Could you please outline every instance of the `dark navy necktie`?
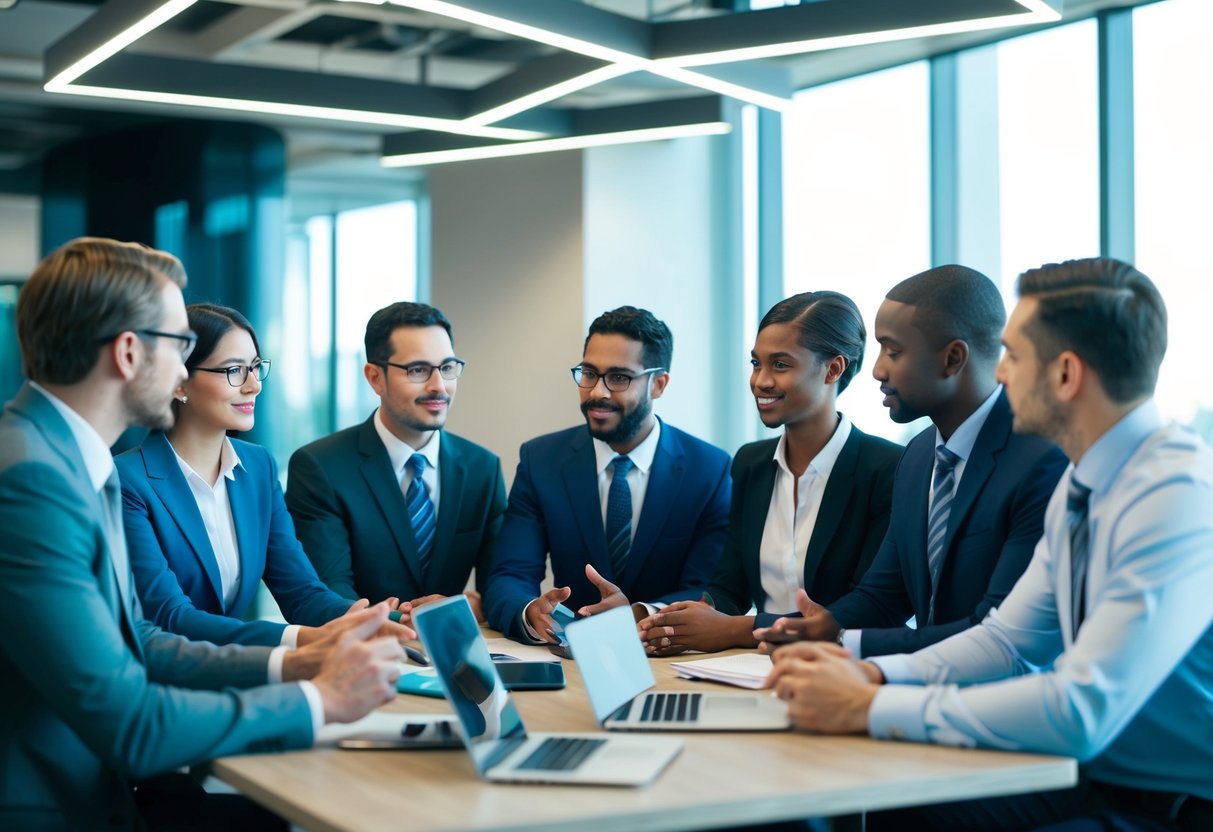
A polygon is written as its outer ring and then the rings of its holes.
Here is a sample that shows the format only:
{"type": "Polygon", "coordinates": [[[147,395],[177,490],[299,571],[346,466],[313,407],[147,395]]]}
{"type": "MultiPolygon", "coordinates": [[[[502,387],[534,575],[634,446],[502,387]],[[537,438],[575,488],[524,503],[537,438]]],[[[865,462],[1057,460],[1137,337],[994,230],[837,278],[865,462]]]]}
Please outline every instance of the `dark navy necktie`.
{"type": "Polygon", "coordinates": [[[1072,632],[1075,638],[1085,616],[1086,594],[1086,581],[1089,557],[1089,527],[1088,518],[1090,489],[1071,477],[1067,495],[1067,515],[1070,539],[1071,589],[1072,632]]]}
{"type": "Polygon", "coordinates": [[[632,499],[630,487],[627,481],[627,474],[634,464],[627,456],[618,456],[611,463],[614,469],[608,496],[605,529],[608,552],[615,582],[619,582],[626,566],[632,539],[632,499]]]}
{"type": "Polygon", "coordinates": [[[944,560],[948,521],[955,491],[955,467],[960,460],[959,456],[941,444],[936,449],[936,463],[933,482],[934,492],[933,502],[929,513],[927,542],[928,564],[932,590],[928,614],[928,623],[934,622],[937,591],[944,560]]]}
{"type": "Polygon", "coordinates": [[[406,463],[413,469],[413,479],[405,494],[405,501],[417,548],[417,552],[423,579],[427,578],[436,529],[436,513],[422,477],[426,464],[426,459],[421,453],[414,453],[406,463]]]}

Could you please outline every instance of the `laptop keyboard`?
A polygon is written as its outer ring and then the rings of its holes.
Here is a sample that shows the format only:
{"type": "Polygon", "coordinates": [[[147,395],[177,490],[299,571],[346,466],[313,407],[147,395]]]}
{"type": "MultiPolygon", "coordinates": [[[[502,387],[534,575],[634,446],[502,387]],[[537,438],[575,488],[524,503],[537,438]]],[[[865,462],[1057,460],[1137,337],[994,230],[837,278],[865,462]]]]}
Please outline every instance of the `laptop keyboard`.
{"type": "Polygon", "coordinates": [[[575,769],[596,749],[605,743],[606,739],[576,738],[566,738],[552,737],[544,740],[523,762],[515,767],[520,770],[533,770],[566,771],[575,769]]]}
{"type": "Polygon", "coordinates": [[[639,718],[640,722],[693,722],[698,721],[702,693],[653,693],[646,698],[644,706],[639,718]]]}

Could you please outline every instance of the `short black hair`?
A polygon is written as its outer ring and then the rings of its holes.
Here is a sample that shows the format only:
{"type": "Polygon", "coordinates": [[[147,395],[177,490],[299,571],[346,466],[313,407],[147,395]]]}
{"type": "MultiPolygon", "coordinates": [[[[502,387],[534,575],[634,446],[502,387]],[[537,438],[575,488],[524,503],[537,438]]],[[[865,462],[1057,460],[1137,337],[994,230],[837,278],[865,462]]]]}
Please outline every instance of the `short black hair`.
{"type": "Polygon", "coordinates": [[[1006,322],[1006,310],[998,288],[991,279],[974,269],[958,265],[944,265],[927,270],[900,282],[886,294],[886,299],[916,307],[913,317],[914,325],[932,342],[940,346],[956,339],[964,341],[974,356],[992,365],[999,358],[1001,350],[1001,334],[1006,322]]]}
{"type": "Polygon", "coordinates": [[[846,360],[846,367],[838,380],[838,393],[844,391],[861,366],[865,350],[866,330],[859,309],[849,297],[833,291],[802,292],[778,302],[764,315],[759,324],[759,331],[773,324],[794,323],[799,331],[798,344],[826,362],[840,355],[846,360]]]}
{"type": "Polygon", "coordinates": [[[1167,342],[1167,314],[1163,298],[1151,280],[1131,265],[1111,258],[1089,258],[1042,266],[1019,275],[1017,287],[1020,297],[1034,297],[1038,304],[1036,316],[1024,326],[1043,365],[1064,351],[1073,351],[1097,373],[1108,396],[1119,405],[1153,394],[1167,342]]]}
{"type": "Polygon", "coordinates": [[[230,331],[237,328],[242,329],[249,334],[253,342],[256,355],[260,356],[259,340],[251,323],[242,313],[230,307],[209,303],[199,303],[187,306],[186,310],[190,327],[197,336],[197,342],[185,364],[187,372],[192,376],[196,368],[210,358],[220,340],[230,331]]]}
{"type": "Polygon", "coordinates": [[[390,339],[393,332],[399,327],[422,327],[439,326],[444,329],[453,343],[453,336],[451,324],[441,310],[428,304],[402,301],[394,303],[375,312],[367,323],[364,339],[364,345],[367,363],[381,364],[389,359],[393,352],[390,339]]]}
{"type": "Polygon", "coordinates": [[[631,306],[623,306],[603,313],[591,323],[583,348],[583,354],[592,334],[619,334],[642,344],[642,358],[647,368],[659,368],[669,371],[672,358],[673,338],[668,326],[648,311],[631,306]]]}

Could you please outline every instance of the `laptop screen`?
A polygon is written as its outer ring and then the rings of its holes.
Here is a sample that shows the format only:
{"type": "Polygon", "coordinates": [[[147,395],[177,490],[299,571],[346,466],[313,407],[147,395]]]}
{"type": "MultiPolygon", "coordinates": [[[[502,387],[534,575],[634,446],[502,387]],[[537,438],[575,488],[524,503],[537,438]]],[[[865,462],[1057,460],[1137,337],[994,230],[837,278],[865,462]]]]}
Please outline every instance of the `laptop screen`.
{"type": "Polygon", "coordinates": [[[629,605],[578,620],[567,627],[566,634],[598,722],[603,722],[623,705],[656,684],[651,668],[637,634],[635,620],[629,605]]]}
{"type": "Polygon", "coordinates": [[[418,608],[413,617],[415,626],[442,683],[447,697],[461,722],[464,740],[478,770],[482,774],[502,759],[526,738],[525,728],[518,712],[491,660],[487,647],[465,596],[459,595],[418,608]]]}

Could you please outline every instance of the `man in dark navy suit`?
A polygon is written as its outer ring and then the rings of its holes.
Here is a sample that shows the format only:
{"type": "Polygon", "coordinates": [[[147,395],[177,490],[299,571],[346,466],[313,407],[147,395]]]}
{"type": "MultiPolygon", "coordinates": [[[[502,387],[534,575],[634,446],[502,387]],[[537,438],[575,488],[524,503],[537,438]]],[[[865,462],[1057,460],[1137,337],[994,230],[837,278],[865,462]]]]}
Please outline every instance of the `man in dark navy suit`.
{"type": "Polygon", "coordinates": [[[516,640],[554,642],[550,614],[559,602],[587,616],[631,601],[653,605],[702,597],[726,540],[730,499],[729,458],[726,453],[657,419],[651,405],[667,389],[673,338],[667,326],[647,311],[626,306],[604,313],[591,324],[581,362],[572,369],[587,424],[536,438],[523,444],[485,600],[490,624],[516,640]],[[540,595],[540,583],[545,573],[545,556],[549,554],[556,588],[540,595]]]}
{"type": "MultiPolygon", "coordinates": [[[[477,589],[483,592],[495,538],[506,505],[505,488],[498,457],[486,449],[443,429],[465,363],[454,355],[451,324],[440,310],[427,304],[399,302],[377,311],[367,324],[365,377],[380,398],[380,407],[366,421],[300,448],[290,459],[286,499],[300,542],[323,582],[348,599],[397,597],[413,606],[464,592],[474,569],[477,589]]],[[[465,590],[478,619],[483,620],[479,592],[465,590]]]]}
{"type": "Polygon", "coordinates": [[[1067,462],[1060,448],[1042,437],[1012,434],[1012,413],[1005,393],[995,379],[1005,310],[998,288],[983,274],[961,266],[941,266],[902,281],[888,293],[876,316],[875,334],[881,349],[873,370],[893,420],[902,424],[927,415],[933,424],[909,442],[895,474],[889,529],[869,571],[854,590],[824,608],[802,594],[798,602],[803,618],[784,619],[759,634],[766,640],[835,640],[861,657],[913,652],[977,624],[1000,603],[1023,572],[1042,533],[1045,506],[1067,462]]]}

